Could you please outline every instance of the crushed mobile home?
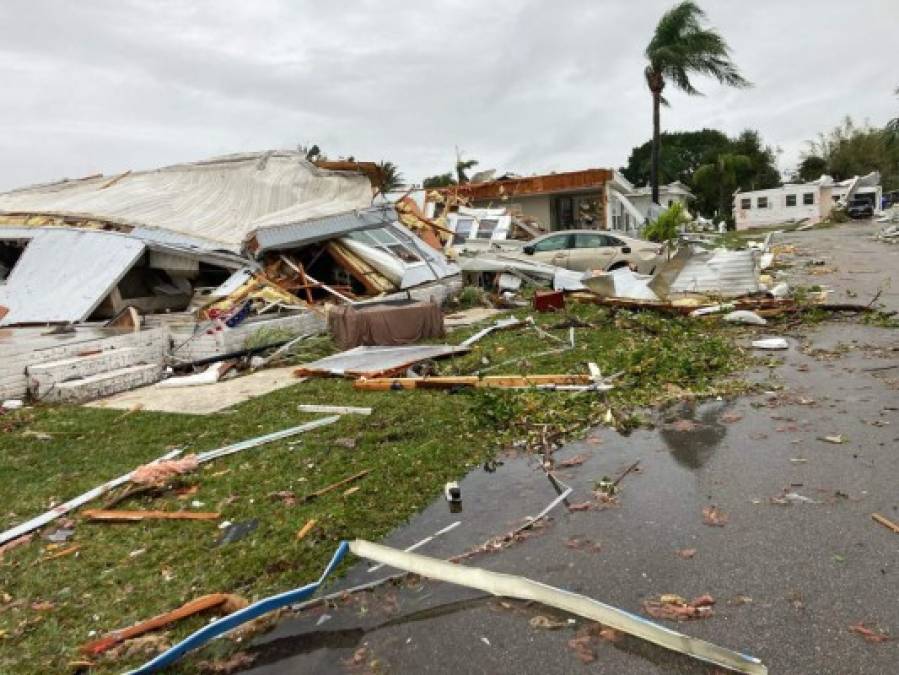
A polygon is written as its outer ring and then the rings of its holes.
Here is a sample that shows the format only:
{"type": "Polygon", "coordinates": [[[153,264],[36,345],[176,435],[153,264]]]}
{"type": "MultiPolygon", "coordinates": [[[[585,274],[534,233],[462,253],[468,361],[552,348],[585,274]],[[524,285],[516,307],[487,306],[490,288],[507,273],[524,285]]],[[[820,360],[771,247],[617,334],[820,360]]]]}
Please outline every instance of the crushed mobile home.
{"type": "Polygon", "coordinates": [[[98,176],[24,188],[0,195],[0,326],[6,327],[0,370],[0,396],[20,396],[26,393],[51,400],[85,400],[160,379],[164,355],[187,363],[242,350],[248,336],[263,326],[300,333],[323,330],[325,323],[318,303],[406,297],[443,299],[458,282],[458,268],[401,224],[392,203],[372,203],[377,190],[366,166],[351,162],[311,164],[295,151],[273,151],[233,155],[143,172],[129,172],[113,177],[98,176]]]}

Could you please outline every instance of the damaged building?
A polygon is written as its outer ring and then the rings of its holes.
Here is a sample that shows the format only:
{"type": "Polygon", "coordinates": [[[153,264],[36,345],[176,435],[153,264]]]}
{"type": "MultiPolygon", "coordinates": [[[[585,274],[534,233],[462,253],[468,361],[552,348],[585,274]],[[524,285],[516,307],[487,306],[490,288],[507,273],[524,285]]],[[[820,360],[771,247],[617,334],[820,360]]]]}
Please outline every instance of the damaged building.
{"type": "MultiPolygon", "coordinates": [[[[502,210],[531,228],[535,235],[550,231],[576,229],[614,230],[624,233],[637,233],[657,214],[658,208],[652,204],[649,188],[635,186],[614,169],[595,168],[583,170],[526,177],[514,176],[478,183],[470,183],[432,190],[427,197],[426,212],[429,217],[439,217],[444,210],[455,211],[458,205],[475,209],[502,210]]],[[[468,218],[457,218],[462,224],[459,237],[488,238],[502,226],[497,213],[487,213],[475,228],[468,218]],[[486,225],[479,225],[482,220],[488,221],[486,225]]],[[[660,203],[666,207],[678,202],[686,207],[693,196],[683,184],[676,182],[660,188],[660,203]]]]}
{"type": "Polygon", "coordinates": [[[4,327],[0,363],[0,397],[31,395],[49,400],[84,400],[159,380],[165,362],[190,363],[242,350],[249,337],[265,326],[273,334],[317,332],[325,328],[324,303],[353,304],[399,298],[442,299],[459,284],[457,267],[404,226],[392,203],[374,203],[376,181],[370,166],[348,161],[311,164],[300,154],[288,150],[234,155],[154,170],[84,178],[23,188],[0,195],[0,326],[4,327]]]}

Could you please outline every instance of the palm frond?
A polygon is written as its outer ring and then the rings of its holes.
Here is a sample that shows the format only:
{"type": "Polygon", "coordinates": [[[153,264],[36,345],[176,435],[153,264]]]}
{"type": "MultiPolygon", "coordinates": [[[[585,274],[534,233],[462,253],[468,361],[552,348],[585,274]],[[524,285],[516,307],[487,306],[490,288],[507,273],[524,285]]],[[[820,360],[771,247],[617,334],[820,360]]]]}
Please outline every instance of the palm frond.
{"type": "Polygon", "coordinates": [[[706,15],[694,2],[688,0],[675,6],[662,17],[646,50],[646,55],[651,70],[670,80],[679,88],[689,95],[701,95],[689,78],[692,73],[713,77],[723,84],[741,88],[751,86],[750,82],[742,76],[731,58],[730,50],[724,39],[715,30],[703,27],[700,22],[706,15]]]}

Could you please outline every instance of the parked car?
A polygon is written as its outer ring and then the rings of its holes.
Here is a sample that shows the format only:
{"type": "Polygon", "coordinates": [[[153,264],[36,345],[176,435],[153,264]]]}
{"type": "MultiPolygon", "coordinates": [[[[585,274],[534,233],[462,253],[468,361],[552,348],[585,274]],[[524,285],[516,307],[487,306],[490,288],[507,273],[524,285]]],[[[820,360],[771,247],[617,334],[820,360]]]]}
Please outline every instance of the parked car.
{"type": "Polygon", "coordinates": [[[660,260],[664,249],[660,244],[595,230],[569,230],[549,233],[528,242],[522,249],[524,256],[542,262],[577,271],[603,270],[607,271],[627,266],[642,274],[652,274],[660,260]]]}
{"type": "Polygon", "coordinates": [[[873,217],[874,211],[871,202],[866,199],[852,199],[847,208],[847,214],[854,219],[869,218],[873,217]]]}

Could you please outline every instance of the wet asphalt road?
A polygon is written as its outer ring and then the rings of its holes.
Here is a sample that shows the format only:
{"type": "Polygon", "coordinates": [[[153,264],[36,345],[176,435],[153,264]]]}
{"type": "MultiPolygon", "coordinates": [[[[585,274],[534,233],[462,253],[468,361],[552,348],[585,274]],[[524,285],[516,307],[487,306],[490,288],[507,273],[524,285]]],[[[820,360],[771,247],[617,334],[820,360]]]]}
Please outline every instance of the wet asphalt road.
{"type": "MultiPolygon", "coordinates": [[[[537,579],[640,614],[643,600],[665,592],[694,597],[707,592],[717,599],[714,616],[669,627],[761,658],[772,673],[899,673],[899,640],[872,645],[847,629],[860,621],[899,636],[899,536],[871,520],[872,511],[899,520],[899,369],[866,370],[899,364],[899,331],[831,321],[789,336],[790,348],[748,375],[768,392],[730,401],[687,402],[658,413],[657,427],[624,437],[605,428],[556,452],[557,460],[585,453],[586,462],[558,473],[575,491],[571,502],[589,500],[595,480],[617,475],[639,458],[641,469],[623,479],[617,506],[580,512],[555,511],[549,525],[524,541],[465,563],[537,579]],[[714,503],[729,516],[723,528],[704,525],[701,509],[714,503]],[[791,491],[814,502],[783,505],[770,501],[791,491]],[[697,549],[693,559],[680,558],[677,549],[697,549]],[[819,440],[835,434],[846,438],[840,445],[819,440]]],[[[411,585],[391,586],[285,620],[254,642],[255,674],[371,672],[427,673],[710,673],[715,669],[631,638],[615,644],[597,640],[590,645],[596,660],[584,665],[568,645],[582,621],[558,630],[533,629],[528,621],[538,614],[564,620],[568,618],[550,609],[486,597],[477,592],[425,580],[411,585]]],[[[419,551],[446,558],[504,532],[540,510],[556,495],[534,457],[507,458],[492,474],[478,468],[462,481],[463,511],[452,514],[442,498],[384,541],[403,548],[460,519],[461,525],[419,551]]],[[[873,295],[895,272],[899,249],[860,238],[857,231],[844,226],[830,230],[790,235],[800,249],[796,266],[787,273],[798,279],[802,256],[826,258],[833,272],[814,276],[813,282],[845,294],[845,288],[873,295]]],[[[346,587],[378,577],[359,563],[338,586],[346,587]]],[[[899,309],[895,288],[881,294],[890,309],[899,309]]]]}

